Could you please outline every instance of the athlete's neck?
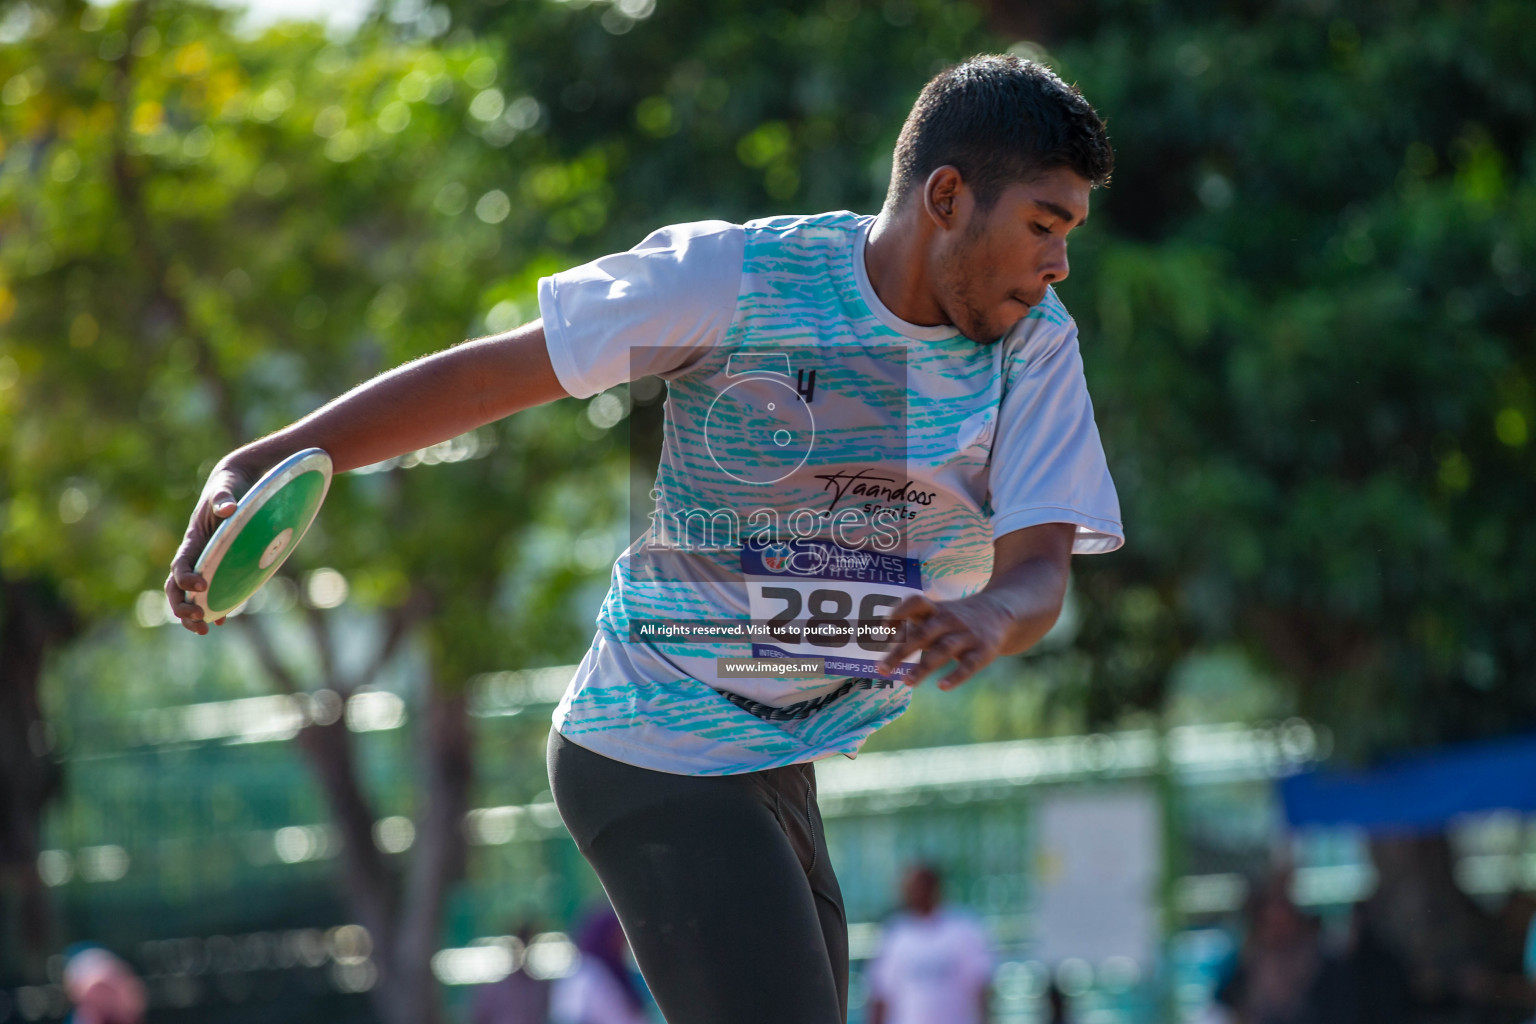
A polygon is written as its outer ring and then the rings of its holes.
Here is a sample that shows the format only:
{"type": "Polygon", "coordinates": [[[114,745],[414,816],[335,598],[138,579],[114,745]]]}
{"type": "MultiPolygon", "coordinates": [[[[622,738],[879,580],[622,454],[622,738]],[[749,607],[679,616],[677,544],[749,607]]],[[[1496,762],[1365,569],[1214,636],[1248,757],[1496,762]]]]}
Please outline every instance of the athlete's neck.
{"type": "Polygon", "coordinates": [[[870,227],[864,250],[865,267],[871,287],[888,310],[903,321],[920,326],[948,326],[951,322],[934,298],[925,256],[928,241],[924,228],[926,224],[916,203],[910,203],[905,209],[893,212],[887,205],[870,227]]]}

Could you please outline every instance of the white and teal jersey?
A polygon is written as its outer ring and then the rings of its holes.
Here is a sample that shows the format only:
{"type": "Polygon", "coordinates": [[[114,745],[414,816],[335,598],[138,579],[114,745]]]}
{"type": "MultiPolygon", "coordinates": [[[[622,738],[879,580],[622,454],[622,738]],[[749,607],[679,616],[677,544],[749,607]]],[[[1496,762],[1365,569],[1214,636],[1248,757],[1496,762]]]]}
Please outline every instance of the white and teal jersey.
{"type": "Polygon", "coordinates": [[[909,689],[872,676],[880,644],[848,626],[878,619],[906,593],[948,600],[978,591],[991,575],[993,539],[1013,531],[1052,522],[1076,524],[1076,553],[1111,551],[1123,542],[1117,497],[1106,466],[1083,376],[1075,325],[1052,291],[999,342],[979,345],[948,327],[922,327],[901,321],[875,296],[864,267],[864,241],[872,218],[842,212],[747,223],[704,222],[663,228],[632,249],[539,281],[539,299],[551,361],[565,390],[582,398],[652,373],[666,379],[667,401],[650,526],[617,561],[592,646],[553,718],[562,735],[596,752],[640,767],[686,774],[731,774],[855,752],[865,738],[907,708],[909,689]],[[723,676],[722,658],[823,658],[823,672],[779,677],[723,676]],[[726,633],[683,636],[703,623],[727,623],[726,633]]]}

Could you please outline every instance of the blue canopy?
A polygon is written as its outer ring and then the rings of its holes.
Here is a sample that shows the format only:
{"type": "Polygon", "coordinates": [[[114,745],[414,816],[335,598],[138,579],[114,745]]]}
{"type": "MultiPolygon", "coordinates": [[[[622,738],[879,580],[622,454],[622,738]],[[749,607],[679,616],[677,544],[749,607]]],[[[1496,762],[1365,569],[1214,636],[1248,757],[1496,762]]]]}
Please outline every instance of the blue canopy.
{"type": "Polygon", "coordinates": [[[1290,826],[1353,825],[1377,833],[1436,831],[1459,814],[1496,810],[1536,811],[1536,736],[1525,736],[1453,746],[1392,760],[1365,771],[1306,772],[1281,781],[1280,791],[1290,826]]]}

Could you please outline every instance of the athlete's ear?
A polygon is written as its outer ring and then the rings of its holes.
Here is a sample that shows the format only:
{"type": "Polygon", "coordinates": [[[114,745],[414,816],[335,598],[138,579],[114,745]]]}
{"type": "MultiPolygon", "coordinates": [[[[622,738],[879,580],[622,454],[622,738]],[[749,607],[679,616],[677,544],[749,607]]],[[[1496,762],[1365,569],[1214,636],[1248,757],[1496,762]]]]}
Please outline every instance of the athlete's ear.
{"type": "Polygon", "coordinates": [[[965,188],[964,182],[957,168],[951,165],[945,165],[935,169],[924,183],[922,196],[925,211],[936,226],[944,231],[956,227],[960,204],[960,197],[965,188]]]}

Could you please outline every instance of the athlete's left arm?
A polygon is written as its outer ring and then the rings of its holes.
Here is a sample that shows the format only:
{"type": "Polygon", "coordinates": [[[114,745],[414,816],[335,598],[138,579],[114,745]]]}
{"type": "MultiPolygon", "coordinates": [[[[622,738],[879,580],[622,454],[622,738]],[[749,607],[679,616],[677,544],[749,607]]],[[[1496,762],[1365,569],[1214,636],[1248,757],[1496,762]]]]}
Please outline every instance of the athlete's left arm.
{"type": "Polygon", "coordinates": [[[994,571],[986,587],[971,596],[951,601],[935,601],[922,596],[908,597],[894,608],[886,620],[906,623],[906,639],[892,647],[879,667],[883,675],[891,674],[900,660],[915,651],[922,651],[921,660],[907,684],[916,685],[950,660],[956,665],[939,683],[940,689],[953,689],[1001,655],[1019,654],[1029,649],[1045,635],[1058,619],[1066,592],[1075,525],[1051,522],[1006,533],[994,542],[994,571]]]}

